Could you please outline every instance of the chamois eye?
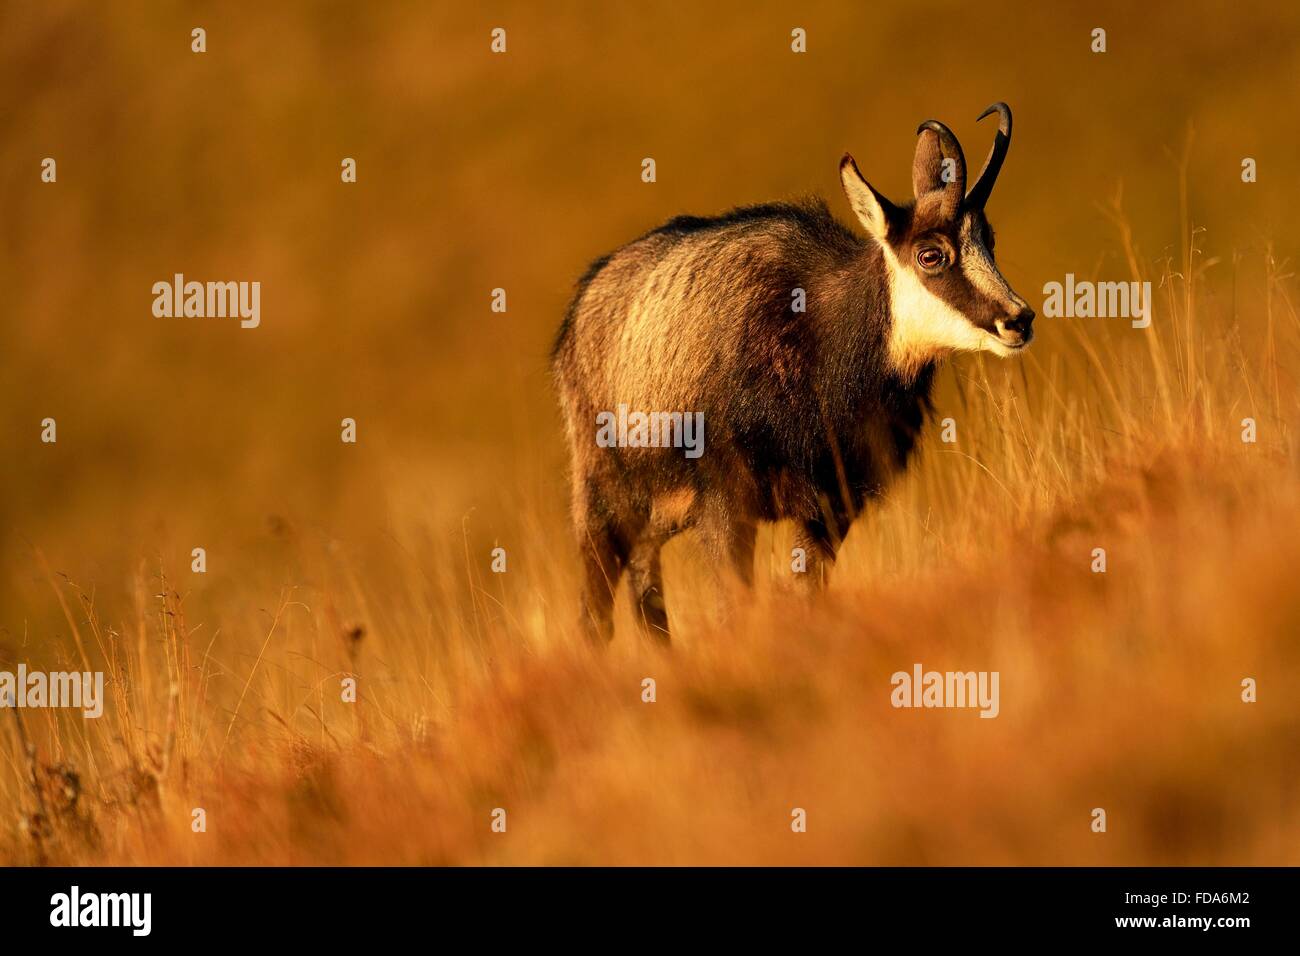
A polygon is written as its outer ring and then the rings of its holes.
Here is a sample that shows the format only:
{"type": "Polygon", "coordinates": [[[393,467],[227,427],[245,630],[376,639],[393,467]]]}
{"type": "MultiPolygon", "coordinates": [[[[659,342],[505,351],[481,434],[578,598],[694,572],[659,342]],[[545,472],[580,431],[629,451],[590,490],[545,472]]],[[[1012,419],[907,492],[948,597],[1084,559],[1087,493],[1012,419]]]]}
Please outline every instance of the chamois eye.
{"type": "Polygon", "coordinates": [[[917,262],[923,269],[930,270],[935,270],[941,268],[946,262],[946,256],[940,249],[934,248],[925,248],[917,252],[917,262]]]}

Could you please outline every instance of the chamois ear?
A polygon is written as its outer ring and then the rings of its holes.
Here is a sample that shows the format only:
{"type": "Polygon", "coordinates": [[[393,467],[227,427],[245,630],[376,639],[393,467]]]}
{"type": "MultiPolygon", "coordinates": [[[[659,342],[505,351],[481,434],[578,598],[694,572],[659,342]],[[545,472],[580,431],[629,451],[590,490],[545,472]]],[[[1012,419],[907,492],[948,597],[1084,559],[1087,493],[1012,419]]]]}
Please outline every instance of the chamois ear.
{"type": "Polygon", "coordinates": [[[897,211],[896,207],[870,185],[861,174],[853,157],[846,152],[840,163],[840,175],[843,188],[850,205],[865,229],[875,238],[885,241],[890,219],[897,211]]]}
{"type": "Polygon", "coordinates": [[[955,219],[965,194],[965,163],[963,151],[955,135],[943,124],[935,120],[927,120],[917,129],[918,141],[913,164],[913,182],[917,200],[931,192],[940,192],[942,199],[940,210],[947,221],[955,219]],[[945,161],[951,164],[945,173],[945,161]]]}
{"type": "Polygon", "coordinates": [[[933,191],[942,189],[945,185],[942,178],[943,170],[943,159],[939,135],[932,129],[923,129],[919,135],[914,156],[912,176],[914,196],[918,199],[933,191]]]}

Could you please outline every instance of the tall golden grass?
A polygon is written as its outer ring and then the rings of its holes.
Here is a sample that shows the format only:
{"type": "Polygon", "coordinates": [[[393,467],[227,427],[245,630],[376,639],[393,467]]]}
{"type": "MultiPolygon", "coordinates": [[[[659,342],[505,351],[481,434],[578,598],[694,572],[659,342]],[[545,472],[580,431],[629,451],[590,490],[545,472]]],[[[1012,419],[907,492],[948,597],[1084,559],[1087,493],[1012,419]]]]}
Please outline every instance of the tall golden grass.
{"type": "Polygon", "coordinates": [[[1175,260],[1152,264],[1140,256],[1117,201],[1111,210],[1133,278],[1157,284],[1159,320],[1148,330],[1097,330],[1102,320],[1058,320],[1043,335],[1070,336],[1086,363],[960,359],[951,365],[937,415],[958,422],[955,447],[928,441],[921,464],[852,535],[829,593],[809,604],[780,587],[790,530],[779,526],[763,537],[757,598],[734,618],[714,619],[689,539],[670,548],[667,589],[679,636],[670,654],[642,645],[622,605],[619,638],[608,652],[592,651],[576,635],[576,582],[555,483],[521,475],[506,574],[489,573],[477,515],[401,520],[372,542],[342,541],[275,522],[254,542],[227,536],[217,554],[242,548],[249,573],[196,597],[187,566],[140,560],[126,607],[111,613],[33,546],[33,572],[57,603],[67,638],[24,650],[36,660],[106,671],[111,700],[101,721],[54,711],[10,711],[0,801],[17,817],[0,846],[7,862],[136,864],[793,863],[963,864],[1296,863],[1295,749],[1300,597],[1291,581],[1300,553],[1296,446],[1289,432],[1300,327],[1283,264],[1215,260],[1190,224],[1175,260]],[[1001,672],[1001,715],[891,709],[889,675],[916,662],[936,668],[1001,672]],[[1244,677],[1259,681],[1259,703],[1240,700],[1244,677]],[[1107,809],[1108,833],[1091,832],[1092,808],[1107,809]],[[808,833],[791,832],[792,808],[808,811],[808,833]],[[1258,420],[1258,443],[1241,441],[1244,417],[1258,420]],[[342,701],[342,678],[359,680],[359,700],[342,701]],[[1107,549],[1107,572],[1091,571],[1093,547],[1107,549]],[[1235,314],[1262,310],[1253,336],[1235,314]],[[505,834],[490,829],[495,808],[507,810],[505,834]],[[206,810],[206,833],[191,829],[194,808],[206,810]],[[641,699],[645,677],[657,681],[656,702],[641,699]]]}
{"type": "Polygon", "coordinates": [[[1066,11],[1029,3],[979,10],[940,5],[919,63],[912,7],[642,4],[616,13],[510,5],[491,15],[419,5],[124,10],[67,3],[9,6],[0,42],[0,172],[5,188],[0,416],[0,667],[104,669],[109,701],[98,721],[66,711],[0,711],[0,862],[15,864],[1163,864],[1298,863],[1297,785],[1300,485],[1294,433],[1300,341],[1292,265],[1297,196],[1280,183],[1297,144],[1275,81],[1300,65],[1300,19],[1295,12],[1205,1],[1168,12],[1119,2],[1066,11]],[[959,356],[941,372],[935,417],[956,420],[955,445],[927,433],[917,465],[851,533],[827,594],[809,603],[786,591],[790,528],[762,532],[756,593],[727,620],[716,614],[689,535],[665,552],[673,651],[643,645],[621,594],[615,644],[597,653],[576,636],[577,584],[558,418],[547,390],[544,355],[572,282],[586,261],[669,217],[817,190],[845,217],[834,162],[851,147],[875,184],[901,199],[916,123],[930,114],[952,122],[975,163],[989,136],[972,118],[994,98],[1016,108],[1016,139],[991,207],[1004,272],[1034,306],[1046,279],[1151,280],[1155,321],[1039,319],[1036,344],[1018,361],[959,356]],[[148,288],[173,273],[264,281],[263,326],[256,330],[151,319],[148,288]],[[918,662],[937,670],[999,670],[1001,714],[891,708],[889,676],[918,662]],[[499,18],[510,26],[511,54],[488,60],[486,37],[499,18]],[[792,59],[787,38],[795,22],[809,29],[808,57],[792,59]],[[58,186],[35,181],[40,156],[59,157],[58,186]],[[196,15],[209,27],[209,53],[187,49],[196,15]],[[1093,58],[1085,39],[1101,21],[1112,52],[1093,58]],[[358,157],[359,183],[339,186],[338,158],[358,157]],[[510,313],[488,313],[488,289],[508,287],[510,313]],[[57,446],[35,442],[44,415],[59,419],[57,446]],[[1260,183],[1239,182],[1241,156],[1260,158],[1260,183]],[[660,160],[654,188],[636,178],[645,154],[660,160]],[[342,417],[358,419],[358,445],[337,441],[342,417]],[[209,570],[191,573],[190,549],[202,546],[209,570]],[[508,553],[506,574],[489,571],[495,546],[508,553]],[[1258,681],[1258,703],[1240,700],[1245,677],[1258,681]],[[807,833],[791,832],[793,808],[807,810],[807,833]],[[1107,809],[1108,832],[1091,832],[1095,807],[1107,809]],[[345,677],[358,680],[356,704],[340,699],[345,677]],[[1258,422],[1258,442],[1241,442],[1246,417],[1258,422]]]}

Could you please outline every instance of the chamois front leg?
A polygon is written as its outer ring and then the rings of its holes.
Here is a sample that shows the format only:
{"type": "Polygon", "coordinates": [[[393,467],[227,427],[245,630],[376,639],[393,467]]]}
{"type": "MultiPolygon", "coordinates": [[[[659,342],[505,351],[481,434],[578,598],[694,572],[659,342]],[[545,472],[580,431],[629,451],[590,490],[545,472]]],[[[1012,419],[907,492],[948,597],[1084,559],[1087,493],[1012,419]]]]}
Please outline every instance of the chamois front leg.
{"type": "Polygon", "coordinates": [[[796,528],[795,547],[802,552],[804,571],[795,573],[797,587],[806,594],[814,594],[824,589],[828,582],[831,570],[835,563],[839,547],[848,531],[849,522],[836,520],[831,526],[824,520],[801,521],[796,528]]]}
{"type": "Polygon", "coordinates": [[[734,619],[737,602],[752,588],[754,555],[757,527],[753,521],[738,517],[720,508],[710,510],[699,520],[698,529],[710,566],[723,622],[729,623],[734,619]]]}

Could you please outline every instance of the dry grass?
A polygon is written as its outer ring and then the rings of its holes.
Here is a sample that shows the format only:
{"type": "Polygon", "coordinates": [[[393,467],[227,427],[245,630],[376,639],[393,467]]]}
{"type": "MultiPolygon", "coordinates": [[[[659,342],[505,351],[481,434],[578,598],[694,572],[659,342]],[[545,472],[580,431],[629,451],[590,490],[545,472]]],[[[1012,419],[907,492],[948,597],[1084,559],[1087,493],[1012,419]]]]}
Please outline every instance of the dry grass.
{"type": "MultiPolygon", "coordinates": [[[[639,644],[623,608],[618,642],[607,654],[589,651],[572,632],[575,588],[555,493],[523,487],[509,573],[493,576],[468,524],[404,522],[364,548],[275,525],[248,547],[265,550],[251,582],[229,582],[199,600],[221,629],[194,612],[194,575],[142,562],[131,593],[135,608],[107,622],[94,597],[32,557],[63,615],[67,638],[31,651],[52,665],[91,661],[107,670],[112,700],[100,722],[41,711],[7,715],[10,744],[0,800],[17,813],[0,846],[8,862],[269,864],[604,863],[1297,863],[1296,762],[1299,597],[1291,583],[1300,555],[1296,449],[1287,428],[1300,327],[1275,263],[1265,263],[1260,339],[1218,311],[1200,277],[1213,271],[1189,245],[1180,272],[1159,273],[1162,321],[1149,331],[1100,336],[1062,322],[1089,360],[1084,369],[959,360],[948,397],[961,437],[955,449],[929,445],[922,468],[854,533],[830,593],[809,607],[779,586],[789,529],[764,536],[767,569],[756,600],[728,625],[698,609],[700,569],[687,541],[672,547],[668,585],[681,636],[669,655],[639,644]],[[890,708],[888,675],[917,661],[936,668],[1001,671],[1002,716],[890,708]],[[1260,703],[1241,703],[1239,682],[1248,675],[1260,682],[1260,703]],[[793,806],[809,811],[809,833],[795,836],[788,824],[793,806]],[[1089,812],[1105,806],[1111,831],[1091,834],[1089,812]],[[1240,420],[1258,418],[1260,442],[1242,443],[1240,420]],[[340,680],[359,678],[360,701],[342,702],[340,680]],[[507,834],[489,832],[493,808],[508,809],[507,834]],[[1090,572],[1092,547],[1107,549],[1108,573],[1090,572]],[[191,808],[207,810],[208,832],[191,833],[191,808]],[[657,702],[641,702],[642,678],[657,680],[657,702]]],[[[1135,277],[1150,268],[1130,253],[1135,277]]]]}

